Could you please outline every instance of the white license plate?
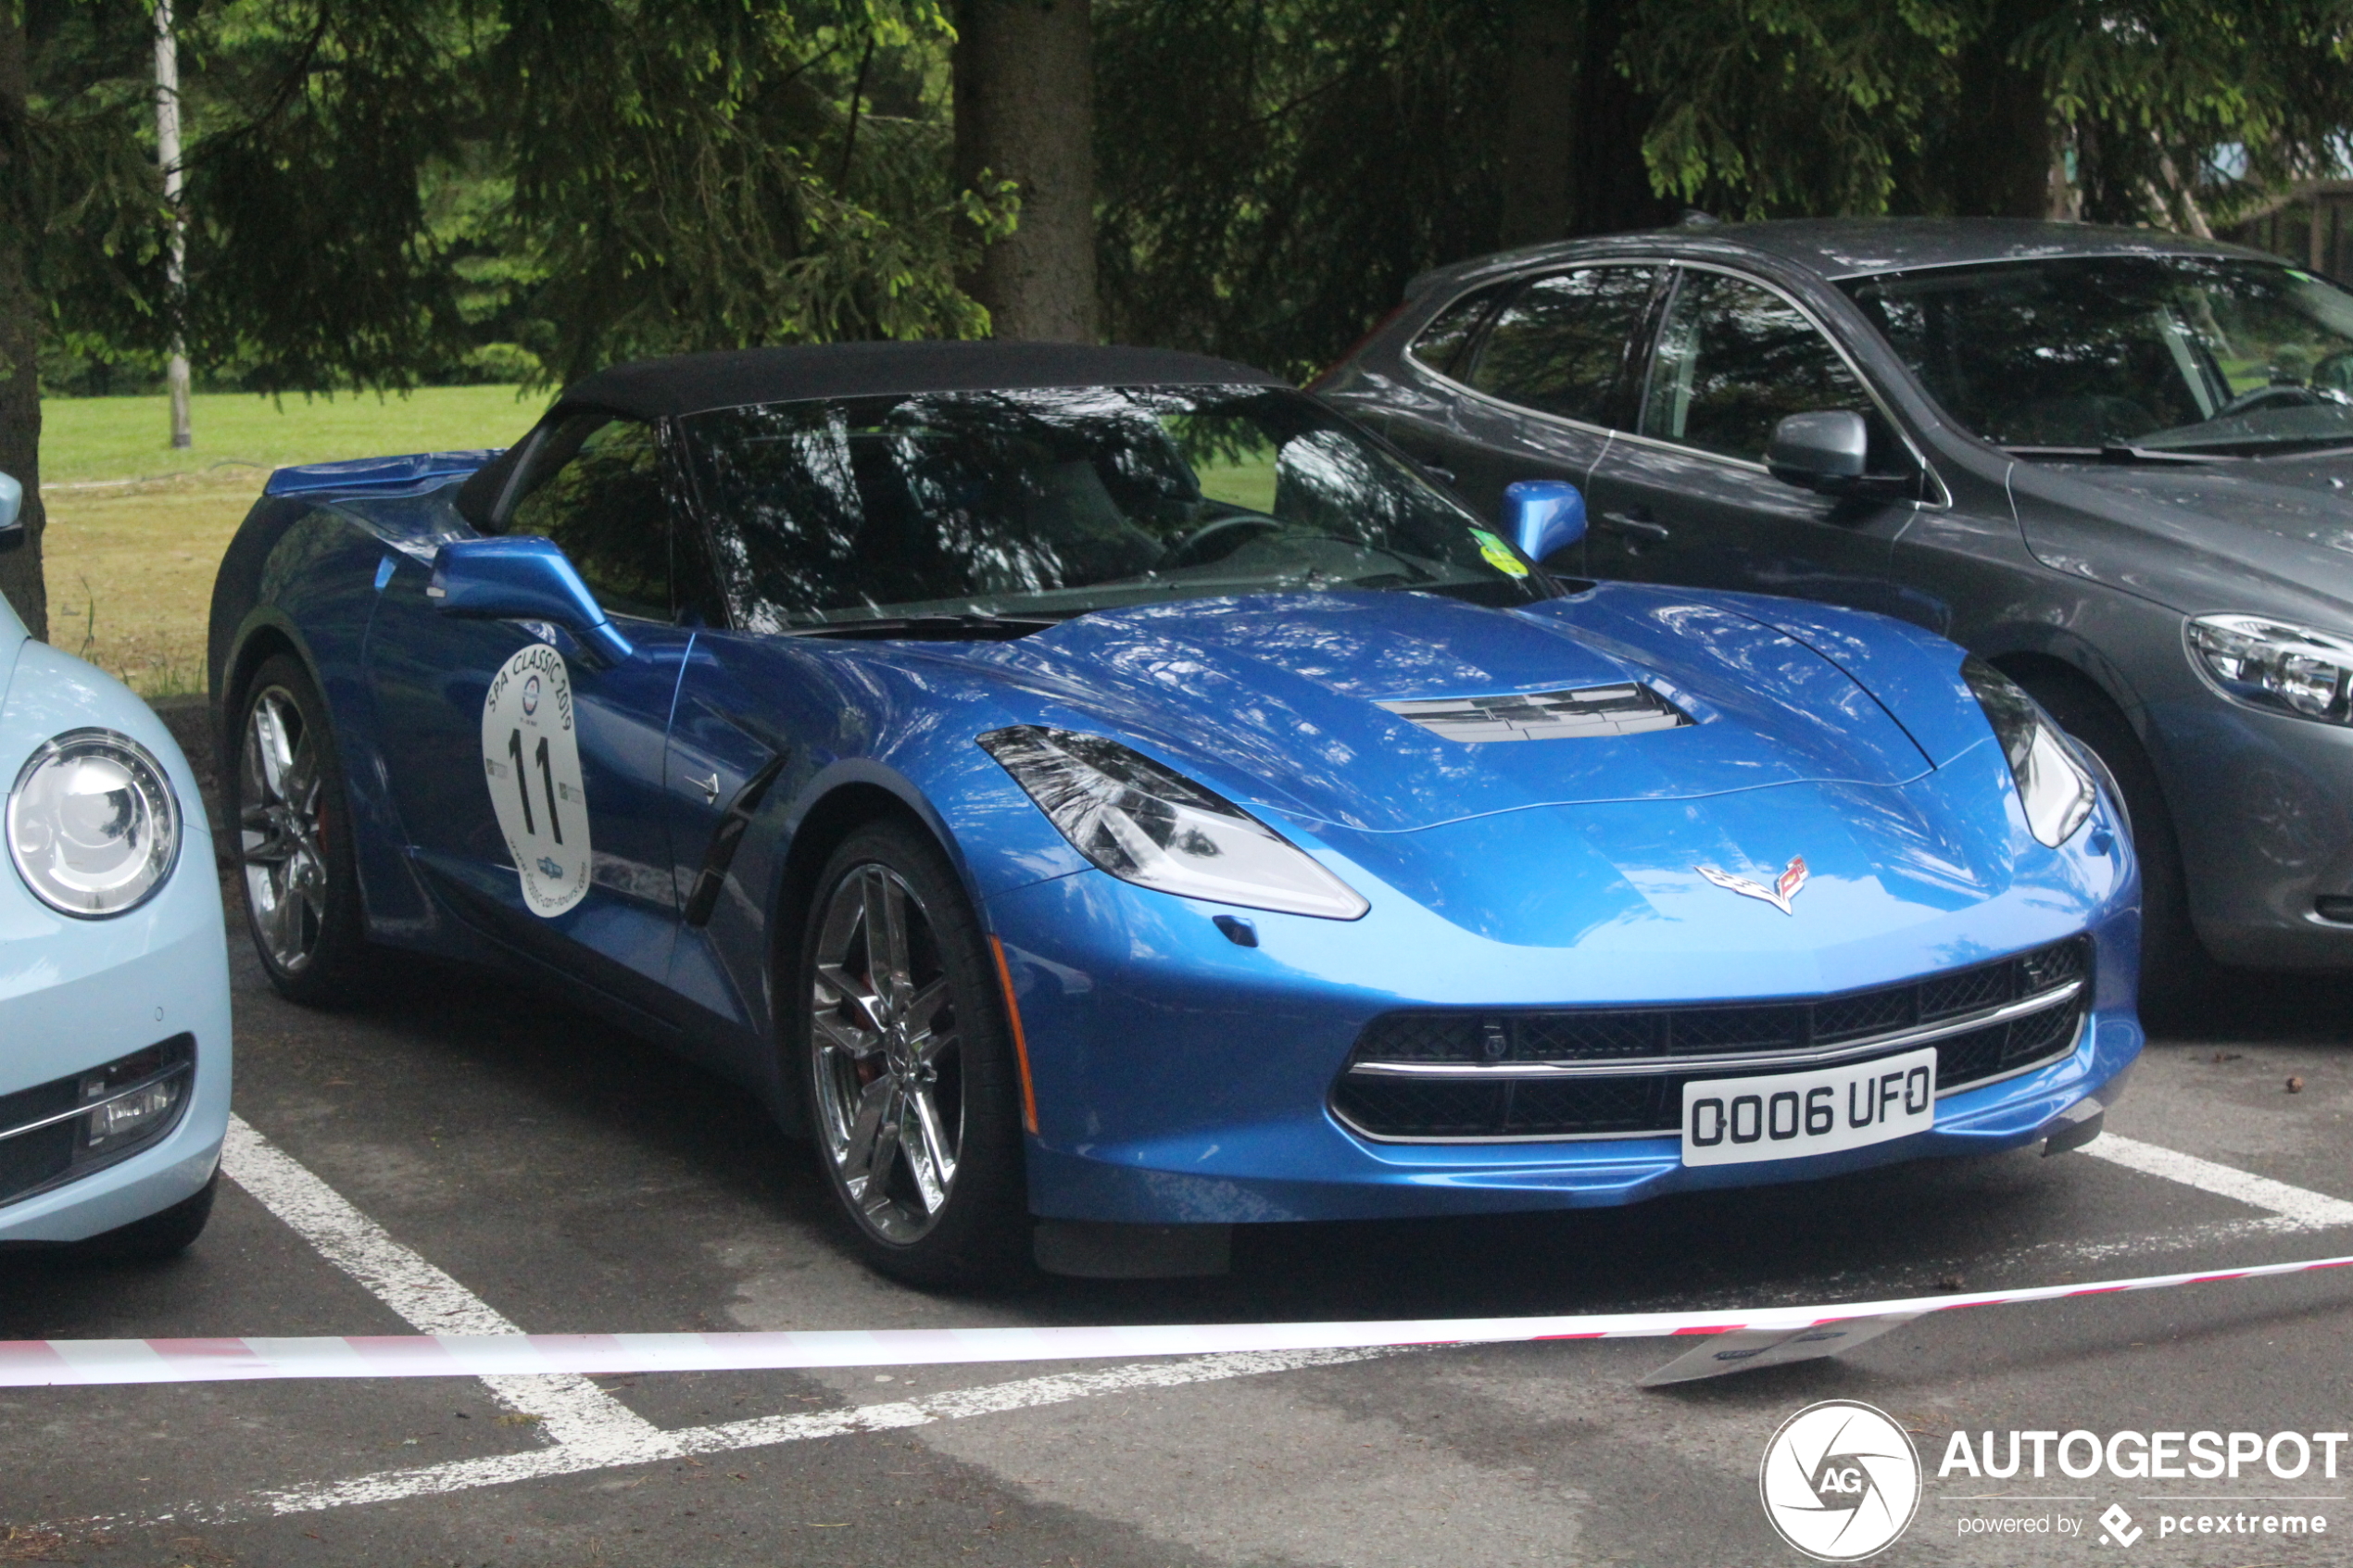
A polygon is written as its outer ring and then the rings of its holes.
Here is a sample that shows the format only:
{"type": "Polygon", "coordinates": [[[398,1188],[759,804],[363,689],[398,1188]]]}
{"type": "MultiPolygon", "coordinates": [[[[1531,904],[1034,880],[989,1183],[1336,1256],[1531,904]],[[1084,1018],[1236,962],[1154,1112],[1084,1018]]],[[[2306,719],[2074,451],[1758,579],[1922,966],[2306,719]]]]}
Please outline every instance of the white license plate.
{"type": "Polygon", "coordinates": [[[1934,1122],[1937,1052],[1932,1046],[1906,1054],[1818,1070],[1741,1078],[1689,1081],[1683,1085],[1681,1160],[1685,1166],[1720,1165],[1796,1158],[1867,1147],[1931,1129],[1934,1122]]]}

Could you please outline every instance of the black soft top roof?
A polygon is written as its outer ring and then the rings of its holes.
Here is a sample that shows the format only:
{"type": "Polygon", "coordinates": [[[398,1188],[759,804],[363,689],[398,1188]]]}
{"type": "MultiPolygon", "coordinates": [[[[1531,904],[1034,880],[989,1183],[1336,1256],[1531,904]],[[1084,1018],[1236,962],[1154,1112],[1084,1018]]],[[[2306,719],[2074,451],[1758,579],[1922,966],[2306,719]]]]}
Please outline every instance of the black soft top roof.
{"type": "Polygon", "coordinates": [[[677,356],[622,365],[594,373],[564,390],[557,408],[593,408],[648,420],[760,403],[925,392],[1097,385],[1200,384],[1283,384],[1268,372],[1204,356],[1148,348],[1038,343],[958,342],[887,342],[751,349],[677,356]]]}
{"type": "MultiPolygon", "coordinates": [[[[595,410],[648,420],[762,403],[935,392],[1087,386],[1286,384],[1265,371],[1209,357],[1158,349],[1062,344],[950,341],[863,343],[711,352],[638,361],[599,370],[568,387],[534,429],[542,431],[572,412],[595,410]]],[[[528,435],[467,480],[455,495],[456,508],[479,529],[500,527],[517,472],[534,445],[528,435]]]]}

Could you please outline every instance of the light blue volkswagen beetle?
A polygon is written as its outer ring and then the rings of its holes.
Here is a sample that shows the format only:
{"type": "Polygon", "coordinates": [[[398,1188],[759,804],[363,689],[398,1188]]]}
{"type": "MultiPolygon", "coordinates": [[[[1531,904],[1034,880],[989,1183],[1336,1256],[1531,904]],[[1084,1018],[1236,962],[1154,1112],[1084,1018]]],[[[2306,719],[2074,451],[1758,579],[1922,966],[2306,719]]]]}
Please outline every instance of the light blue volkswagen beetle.
{"type": "MultiPolygon", "coordinates": [[[[231,1020],[222,909],[202,804],[186,759],[155,712],[114,678],[30,636],[11,608],[0,599],[0,781],[6,782],[6,832],[13,874],[0,874],[0,1243],[90,1242],[116,1256],[162,1258],[184,1249],[202,1231],[209,1213],[231,1101],[231,1020]]],[[[0,550],[23,545],[19,483],[0,474],[0,550]]]]}

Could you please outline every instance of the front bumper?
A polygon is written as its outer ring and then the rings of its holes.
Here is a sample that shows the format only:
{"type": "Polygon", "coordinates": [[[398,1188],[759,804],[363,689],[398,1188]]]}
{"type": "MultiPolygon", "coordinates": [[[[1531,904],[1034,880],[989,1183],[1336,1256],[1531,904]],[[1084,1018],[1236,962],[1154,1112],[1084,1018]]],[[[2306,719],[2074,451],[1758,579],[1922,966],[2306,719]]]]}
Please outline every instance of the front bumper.
{"type": "MultiPolygon", "coordinates": [[[[35,946],[82,947],[69,940],[38,944],[15,935],[0,946],[0,1095],[12,1094],[86,1072],[184,1033],[195,1038],[195,1074],[177,1121],[159,1140],[111,1163],[0,1204],[0,1243],[79,1241],[169,1209],[204,1188],[217,1168],[231,1106],[232,1041],[225,945],[209,866],[199,855],[193,880],[212,895],[212,919],[112,963],[103,954],[70,979],[19,989],[35,946]]],[[[82,953],[53,954],[69,960],[82,953]]]]}
{"type": "Polygon", "coordinates": [[[1220,1223],[1433,1216],[1619,1204],[1679,1191],[1796,1181],[1928,1157],[1991,1153],[2034,1144],[2114,1098],[2144,1041],[2135,1014],[2139,884],[2120,845],[2089,913],[2043,883],[1818,947],[1644,954],[1507,946],[1440,918],[1412,899],[1375,892],[1361,866],[1347,872],[1376,906],[1362,922],[1339,922],[1232,909],[1148,892],[1091,870],[998,896],[987,914],[1006,952],[1024,1025],[1040,1124],[1028,1148],[1031,1208],[1043,1218],[1145,1223],[1220,1223]],[[2028,1073],[1941,1098],[1933,1132],[1842,1153],[1742,1165],[1684,1168],[1676,1136],[1502,1143],[1376,1143],[1343,1127],[1327,1109],[1330,1088],[1365,1023],[1382,1012],[1412,1007],[1554,1007],[1799,996],[1895,981],[2063,939],[2083,930],[2094,937],[2094,990],[2084,1027],[2072,1051],[2028,1073]],[[1211,920],[1246,912],[1259,945],[1238,947],[1211,920]]]}
{"type": "Polygon", "coordinates": [[[197,1194],[215,1173],[230,1112],[233,1046],[225,927],[208,828],[195,780],[171,735],[144,703],[98,672],[36,645],[19,660],[0,726],[0,789],[40,739],[80,724],[101,723],[131,734],[162,760],[182,808],[185,835],[172,877],[144,906],[113,920],[76,920],[57,913],[36,900],[0,853],[0,1098],[37,1090],[184,1035],[194,1039],[195,1072],[176,1120],[157,1141],[88,1172],[0,1201],[0,1244],[80,1241],[144,1219],[197,1194]]]}
{"type": "Polygon", "coordinates": [[[2194,923],[2208,950],[2224,963],[2268,969],[2353,970],[2353,921],[2323,918],[2319,901],[2353,897],[2353,729],[2248,709],[2198,686],[2149,707],[2152,749],[2158,753],[2184,862],[2194,923]]]}

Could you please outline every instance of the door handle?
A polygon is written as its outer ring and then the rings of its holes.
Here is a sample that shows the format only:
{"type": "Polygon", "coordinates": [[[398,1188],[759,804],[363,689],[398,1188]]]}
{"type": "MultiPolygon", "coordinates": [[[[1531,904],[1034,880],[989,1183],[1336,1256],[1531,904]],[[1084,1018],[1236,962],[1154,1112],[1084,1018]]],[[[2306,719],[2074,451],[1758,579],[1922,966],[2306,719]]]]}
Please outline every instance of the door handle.
{"type": "Polygon", "coordinates": [[[1671,531],[1664,524],[1627,513],[1615,511],[1602,513],[1597,525],[1605,530],[1654,541],[1664,541],[1670,537],[1671,531]]]}

